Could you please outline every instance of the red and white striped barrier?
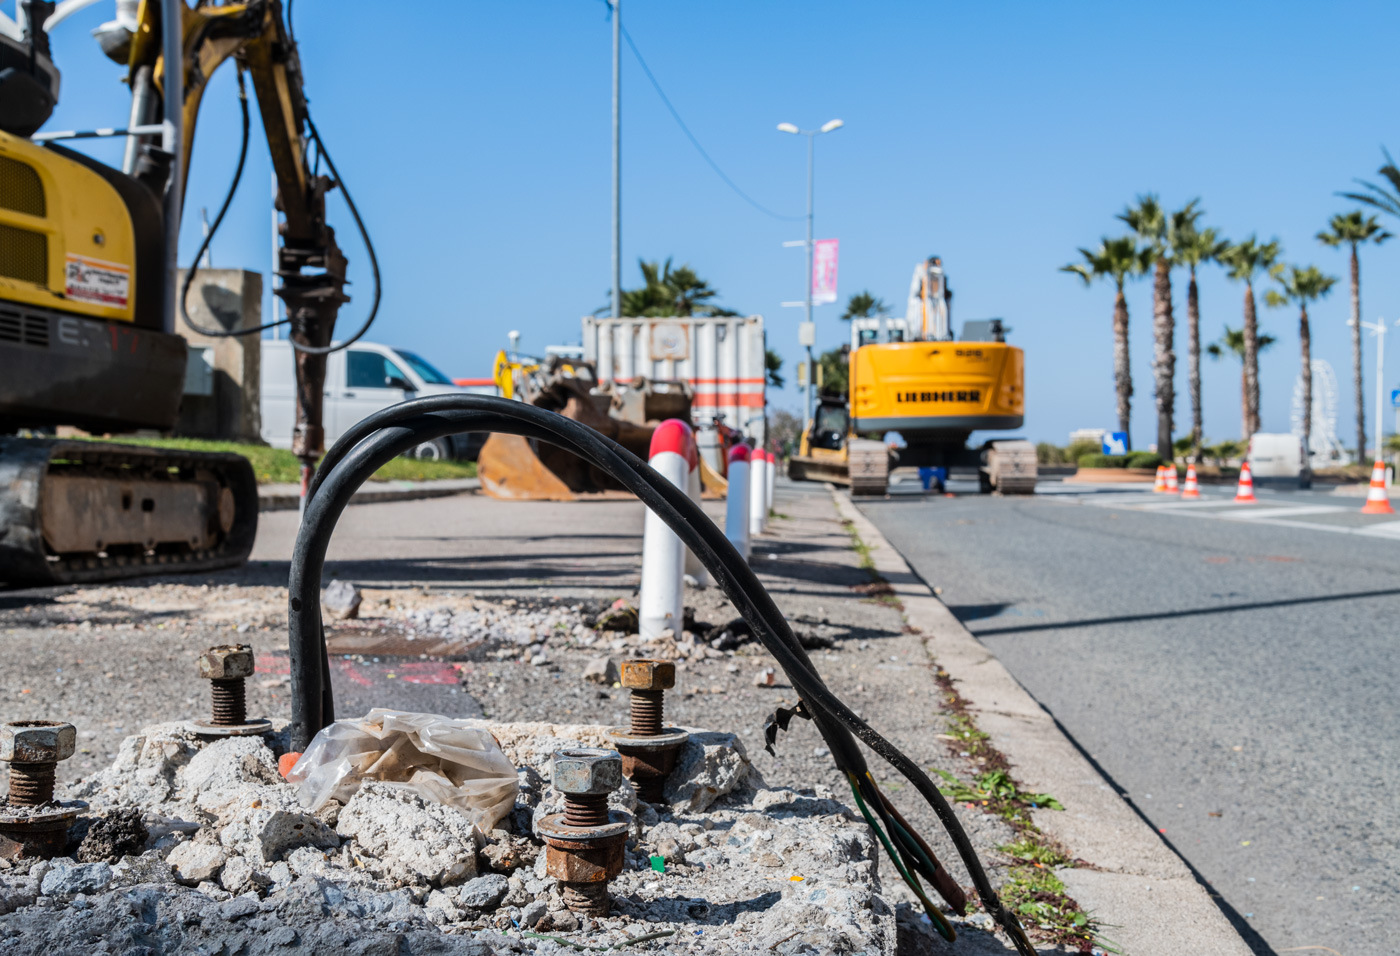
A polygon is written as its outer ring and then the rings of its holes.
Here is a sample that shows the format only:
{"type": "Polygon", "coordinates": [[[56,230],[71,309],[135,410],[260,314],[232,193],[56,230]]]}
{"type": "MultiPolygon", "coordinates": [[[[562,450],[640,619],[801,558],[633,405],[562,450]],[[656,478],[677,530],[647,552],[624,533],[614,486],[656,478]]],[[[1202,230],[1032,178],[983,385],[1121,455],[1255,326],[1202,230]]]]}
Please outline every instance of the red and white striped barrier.
{"type": "Polygon", "coordinates": [[[750,538],[762,533],[766,528],[767,521],[768,453],[760,446],[753,450],[750,457],[749,488],[749,528],[750,538]]]}
{"type": "MultiPolygon", "coordinates": [[[[692,444],[692,456],[689,461],[689,472],[687,486],[688,495],[698,508],[702,506],[702,484],[699,466],[698,442],[692,444]]],[[[686,549],[685,556],[684,573],[692,578],[698,587],[708,587],[714,583],[705,566],[694,553],[686,549]]]]}
{"type": "MultiPolygon", "coordinates": [[[[645,515],[640,593],[639,630],[643,639],[653,639],[669,628],[676,638],[681,635],[683,616],[683,571],[685,551],[683,543],[655,512],[649,509],[645,515]]],[[[696,456],[694,438],[690,426],[681,420],[671,419],[661,423],[653,433],[648,464],[683,492],[688,489],[691,462],[696,456]]]]}
{"type": "Polygon", "coordinates": [[[747,561],[750,551],[748,507],[749,503],[750,451],[747,445],[740,443],[731,448],[728,455],[726,516],[725,533],[730,542],[747,561]]]}
{"type": "Polygon", "coordinates": [[[765,516],[772,512],[774,500],[775,477],[778,459],[775,453],[770,449],[766,454],[767,466],[765,470],[767,482],[765,516]]]}

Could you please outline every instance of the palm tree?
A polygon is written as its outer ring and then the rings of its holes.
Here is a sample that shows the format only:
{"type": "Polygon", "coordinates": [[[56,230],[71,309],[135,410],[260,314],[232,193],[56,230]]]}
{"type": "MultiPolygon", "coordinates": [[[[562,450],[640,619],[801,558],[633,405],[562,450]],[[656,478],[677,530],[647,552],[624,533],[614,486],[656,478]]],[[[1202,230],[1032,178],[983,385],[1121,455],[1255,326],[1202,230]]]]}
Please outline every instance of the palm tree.
{"type": "Polygon", "coordinates": [[[1064,266],[1060,271],[1076,274],[1089,286],[1095,279],[1112,278],[1116,287],[1113,320],[1114,348],[1114,373],[1119,429],[1128,436],[1127,447],[1131,448],[1130,426],[1131,398],[1133,394],[1129,356],[1128,329],[1129,316],[1124,291],[1125,280],[1145,273],[1153,254],[1152,249],[1138,249],[1135,237],[1130,235],[1112,239],[1102,239],[1099,248],[1094,251],[1082,248],[1078,250],[1085,261],[1064,266]]]}
{"type": "Polygon", "coordinates": [[[1256,274],[1272,268],[1281,252],[1280,244],[1277,239],[1261,245],[1252,234],[1248,239],[1227,249],[1219,258],[1229,269],[1228,275],[1232,280],[1245,282],[1243,341],[1246,428],[1242,437],[1246,441],[1260,428],[1258,364],[1259,338],[1255,298],[1252,283],[1256,274]]]}
{"type": "Polygon", "coordinates": [[[1311,342],[1307,304],[1327,295],[1338,279],[1324,274],[1314,266],[1303,268],[1292,266],[1286,268],[1280,264],[1270,271],[1271,276],[1281,285],[1281,290],[1269,290],[1266,294],[1266,304],[1275,308],[1295,301],[1300,307],[1300,333],[1302,372],[1302,433],[1306,469],[1306,456],[1310,454],[1311,413],[1312,403],[1312,379],[1310,350],[1311,342]]]}
{"type": "Polygon", "coordinates": [[[1190,439],[1190,453],[1195,460],[1200,460],[1203,437],[1200,366],[1199,304],[1196,271],[1198,266],[1217,260],[1230,245],[1228,241],[1220,238],[1215,229],[1197,230],[1193,222],[1189,227],[1178,231],[1172,242],[1175,261],[1188,266],[1189,276],[1187,295],[1189,367],[1188,374],[1192,416],[1192,429],[1190,439]]]}
{"type": "Polygon", "coordinates": [[[1358,457],[1366,446],[1360,316],[1360,284],[1358,246],[1366,241],[1379,244],[1393,236],[1381,228],[1375,216],[1366,218],[1360,210],[1333,216],[1329,222],[1329,230],[1318,233],[1317,238],[1326,245],[1336,247],[1346,244],[1350,247],[1351,311],[1351,329],[1356,427],[1358,457]]]}
{"type": "MultiPolygon", "coordinates": [[[[622,291],[622,315],[632,317],[657,317],[703,315],[735,315],[736,313],[711,303],[719,294],[688,265],[672,268],[672,258],[663,263],[638,260],[644,283],[642,287],[622,291]]],[[[604,314],[611,310],[606,306],[596,310],[595,314],[604,314]]]]}
{"type": "Polygon", "coordinates": [[[1176,231],[1192,227],[1202,213],[1195,208],[1199,200],[1193,200],[1181,211],[1168,215],[1154,193],[1138,196],[1137,206],[1127,208],[1117,218],[1126,223],[1151,251],[1154,263],[1153,305],[1154,353],[1153,364],[1157,418],[1157,448],[1171,450],[1174,412],[1174,320],[1172,308],[1170,271],[1174,264],[1172,253],[1172,237],[1176,231]]]}
{"type": "MultiPolygon", "coordinates": [[[[1214,359],[1219,359],[1227,354],[1232,354],[1245,363],[1245,335],[1243,329],[1232,329],[1227,325],[1220,340],[1207,346],[1206,353],[1214,359]]],[[[1247,444],[1250,428],[1248,380],[1242,366],[1241,382],[1242,432],[1244,436],[1243,441],[1247,444]]],[[[1256,354],[1273,345],[1277,339],[1270,334],[1257,335],[1256,346],[1256,354]]]]}
{"type": "Polygon", "coordinates": [[[782,357],[772,349],[765,349],[765,369],[768,386],[780,389],[785,386],[785,380],[781,372],[783,361],[782,357]]]}
{"type": "Polygon", "coordinates": [[[881,298],[874,296],[866,289],[850,296],[844,312],[839,318],[843,320],[858,318],[874,317],[888,313],[889,307],[881,298]]]}

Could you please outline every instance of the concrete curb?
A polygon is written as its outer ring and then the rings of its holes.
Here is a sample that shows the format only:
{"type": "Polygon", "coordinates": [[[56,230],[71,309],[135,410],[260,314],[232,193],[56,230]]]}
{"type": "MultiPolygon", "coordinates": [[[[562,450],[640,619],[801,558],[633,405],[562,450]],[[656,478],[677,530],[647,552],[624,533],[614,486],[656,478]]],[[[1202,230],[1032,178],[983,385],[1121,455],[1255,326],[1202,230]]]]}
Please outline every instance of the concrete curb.
{"type": "MultiPolygon", "coordinates": [[[[405,481],[370,482],[360,488],[352,498],[350,504],[355,505],[424,499],[447,496],[480,489],[480,480],[475,478],[447,479],[417,482],[405,481]]],[[[299,486],[295,484],[272,484],[259,487],[259,512],[294,510],[299,508],[299,486]]]]}
{"type": "Polygon", "coordinates": [[[1094,868],[1065,868],[1057,873],[1071,896],[1105,926],[1104,935],[1130,956],[1178,956],[1185,953],[1249,956],[1252,952],[1186,865],[1135,812],[1062,732],[1059,726],[976,637],[964,627],[855,505],[845,491],[831,491],[840,516],[852,522],[869,549],[877,571],[891,584],[905,608],[908,623],[922,631],[930,657],[952,676],[978,725],[1012,764],[1017,778],[1030,790],[1053,794],[1067,809],[1034,811],[1033,818],[1040,829],[1094,868]]]}

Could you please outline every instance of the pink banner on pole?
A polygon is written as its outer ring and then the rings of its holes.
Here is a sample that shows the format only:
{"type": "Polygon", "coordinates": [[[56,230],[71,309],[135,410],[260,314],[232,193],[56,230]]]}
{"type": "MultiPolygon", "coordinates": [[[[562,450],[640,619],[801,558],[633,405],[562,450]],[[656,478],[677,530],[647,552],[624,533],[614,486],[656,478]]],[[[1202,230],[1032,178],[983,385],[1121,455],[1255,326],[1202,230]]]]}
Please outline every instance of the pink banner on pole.
{"type": "Polygon", "coordinates": [[[837,302],[837,277],[839,240],[835,239],[815,240],[813,254],[812,299],[814,305],[837,302]]]}

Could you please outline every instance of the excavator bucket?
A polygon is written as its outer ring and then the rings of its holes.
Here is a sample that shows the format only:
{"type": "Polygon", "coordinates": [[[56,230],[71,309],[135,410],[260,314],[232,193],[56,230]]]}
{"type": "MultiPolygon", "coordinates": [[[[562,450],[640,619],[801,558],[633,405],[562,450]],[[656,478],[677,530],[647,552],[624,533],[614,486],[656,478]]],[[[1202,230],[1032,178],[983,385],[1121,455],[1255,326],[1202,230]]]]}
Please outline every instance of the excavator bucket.
{"type": "MultiPolygon", "coordinates": [[[[691,393],[685,382],[656,383],[640,380],[609,388],[599,387],[591,364],[553,358],[540,365],[498,362],[498,379],[504,393],[588,426],[644,460],[648,455],[652,433],[658,422],[640,418],[663,406],[666,412],[688,419],[691,393]]],[[[575,500],[578,495],[625,490],[614,478],[569,452],[543,442],[535,443],[519,437],[492,434],[478,455],[478,473],[484,490],[493,497],[506,500],[575,500]]]]}
{"type": "Polygon", "coordinates": [[[492,433],[484,444],[478,456],[478,476],[486,493],[492,497],[505,500],[528,500],[573,501],[575,496],[568,486],[542,463],[527,439],[521,436],[492,433]]]}
{"type": "Polygon", "coordinates": [[[727,496],[728,484],[727,477],[718,473],[702,457],[699,461],[699,466],[703,491],[722,497],[727,496]]]}

